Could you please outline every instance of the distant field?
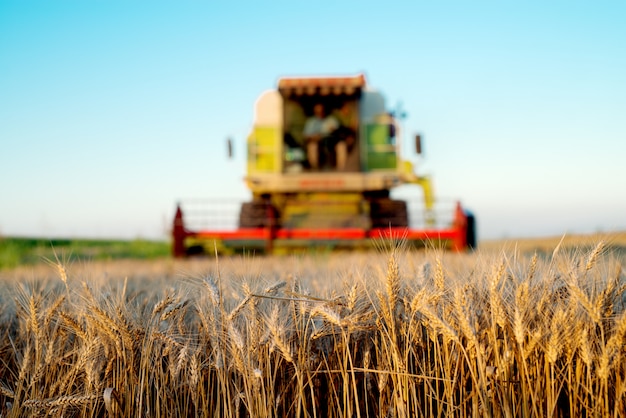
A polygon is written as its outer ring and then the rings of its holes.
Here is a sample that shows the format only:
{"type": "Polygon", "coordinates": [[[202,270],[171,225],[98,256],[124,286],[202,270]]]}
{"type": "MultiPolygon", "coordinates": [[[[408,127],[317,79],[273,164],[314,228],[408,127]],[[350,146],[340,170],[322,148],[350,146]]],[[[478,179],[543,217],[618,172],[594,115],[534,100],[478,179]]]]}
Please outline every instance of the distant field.
{"type": "Polygon", "coordinates": [[[562,236],[557,236],[538,238],[518,238],[490,240],[480,242],[480,248],[489,251],[500,250],[505,248],[510,249],[517,249],[523,252],[552,252],[561,242],[561,248],[579,251],[595,247],[599,241],[605,242],[608,248],[612,251],[626,255],[626,231],[624,232],[601,233],[587,234],[566,234],[562,236]]]}
{"type": "Polygon", "coordinates": [[[152,259],[169,256],[170,252],[169,243],[165,242],[142,240],[131,240],[127,241],[117,240],[57,239],[0,237],[0,270],[25,265],[31,265],[39,263],[45,260],[66,259],[70,258],[84,260],[141,259],[152,259]]]}
{"type": "Polygon", "coordinates": [[[588,416],[619,417],[626,408],[626,315],[625,234],[486,242],[474,253],[458,254],[433,250],[406,252],[400,247],[382,245],[379,251],[365,253],[317,254],[275,257],[244,256],[174,260],[165,254],[141,257],[108,257],[79,250],[47,261],[0,270],[0,416],[107,417],[144,416],[256,417],[455,416],[588,416]]]}

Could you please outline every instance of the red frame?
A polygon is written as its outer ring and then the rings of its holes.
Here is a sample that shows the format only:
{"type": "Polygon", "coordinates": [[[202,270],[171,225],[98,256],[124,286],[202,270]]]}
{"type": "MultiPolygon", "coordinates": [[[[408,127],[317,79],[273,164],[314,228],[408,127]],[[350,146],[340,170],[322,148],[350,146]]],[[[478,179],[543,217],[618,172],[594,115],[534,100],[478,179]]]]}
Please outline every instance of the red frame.
{"type": "Polygon", "coordinates": [[[460,203],[457,202],[453,224],[448,229],[411,229],[395,227],[391,228],[375,228],[368,230],[354,228],[320,229],[292,229],[267,227],[263,228],[242,228],[232,231],[209,230],[191,231],[186,229],[184,225],[183,214],[179,204],[177,208],[172,230],[173,244],[172,248],[174,257],[184,257],[187,253],[185,245],[186,238],[214,239],[226,240],[250,240],[265,241],[266,252],[272,252],[274,240],[302,240],[317,241],[330,240],[353,241],[373,239],[405,239],[411,241],[447,240],[451,242],[451,249],[457,252],[464,251],[467,247],[467,217],[460,203]]]}

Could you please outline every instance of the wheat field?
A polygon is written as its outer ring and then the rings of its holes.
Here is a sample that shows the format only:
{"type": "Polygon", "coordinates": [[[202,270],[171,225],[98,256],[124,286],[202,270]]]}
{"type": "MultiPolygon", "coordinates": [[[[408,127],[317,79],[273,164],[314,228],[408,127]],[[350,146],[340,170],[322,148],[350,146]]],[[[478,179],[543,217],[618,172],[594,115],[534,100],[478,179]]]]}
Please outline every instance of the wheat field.
{"type": "Polygon", "coordinates": [[[467,254],[454,254],[432,249],[422,252],[406,252],[401,243],[381,244],[377,252],[265,257],[248,256],[143,262],[92,263],[61,256],[45,264],[0,273],[0,417],[106,417],[303,417],[570,416],[621,417],[626,409],[626,278],[621,264],[623,255],[615,252],[610,243],[602,242],[567,250],[558,241],[551,251],[523,251],[515,245],[467,254]]]}

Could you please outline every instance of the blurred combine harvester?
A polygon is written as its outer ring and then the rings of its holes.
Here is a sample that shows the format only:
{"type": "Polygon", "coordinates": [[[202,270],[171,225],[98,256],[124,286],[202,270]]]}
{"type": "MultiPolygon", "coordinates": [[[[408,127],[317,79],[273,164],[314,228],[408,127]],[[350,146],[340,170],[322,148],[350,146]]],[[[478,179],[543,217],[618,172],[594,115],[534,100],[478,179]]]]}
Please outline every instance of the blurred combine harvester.
{"type": "MultiPolygon", "coordinates": [[[[474,217],[458,203],[453,203],[445,210],[436,209],[429,178],[415,174],[412,163],[401,160],[399,133],[400,127],[393,115],[387,110],[381,93],[368,87],[364,75],[347,77],[313,77],[281,78],[277,89],[264,92],[256,101],[253,128],[247,140],[247,175],[244,179],[252,193],[252,200],[243,204],[216,200],[179,202],[173,226],[173,254],[178,257],[192,254],[220,252],[226,254],[244,251],[275,253],[314,248],[367,248],[384,239],[403,240],[416,248],[426,244],[461,251],[476,245],[474,217]],[[421,188],[421,203],[414,206],[412,199],[402,200],[393,199],[390,194],[391,189],[409,183],[421,188]]],[[[416,152],[421,153],[420,137],[416,136],[416,152]]]]}

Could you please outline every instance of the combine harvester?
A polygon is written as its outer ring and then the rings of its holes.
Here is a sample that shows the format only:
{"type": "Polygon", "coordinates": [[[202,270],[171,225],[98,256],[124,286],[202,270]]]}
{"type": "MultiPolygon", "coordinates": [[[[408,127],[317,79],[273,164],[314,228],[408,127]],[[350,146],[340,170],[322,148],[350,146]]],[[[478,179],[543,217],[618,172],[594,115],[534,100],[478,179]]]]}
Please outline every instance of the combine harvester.
{"type": "MultiPolygon", "coordinates": [[[[256,101],[253,128],[247,140],[247,174],[245,181],[252,194],[251,201],[229,208],[215,209],[214,201],[207,210],[190,209],[199,201],[178,203],[173,226],[173,255],[177,257],[217,251],[226,254],[238,252],[281,253],[319,248],[330,249],[370,248],[385,240],[403,240],[410,246],[421,247],[429,245],[463,251],[476,245],[474,216],[456,202],[445,212],[435,211],[432,189],[428,177],[416,175],[412,163],[401,160],[398,122],[386,108],[384,97],[367,85],[363,74],[351,77],[325,77],[281,78],[277,89],[264,92],[256,101]],[[390,194],[391,190],[403,185],[421,187],[422,204],[416,210],[405,200],[393,199],[390,194]],[[315,112],[321,119],[322,134],[313,135],[315,123],[308,122],[315,112]],[[228,214],[240,213],[228,229],[224,211],[228,214]],[[199,218],[207,220],[204,224],[195,222],[199,218]]],[[[416,135],[416,152],[421,154],[421,139],[416,135]]]]}

